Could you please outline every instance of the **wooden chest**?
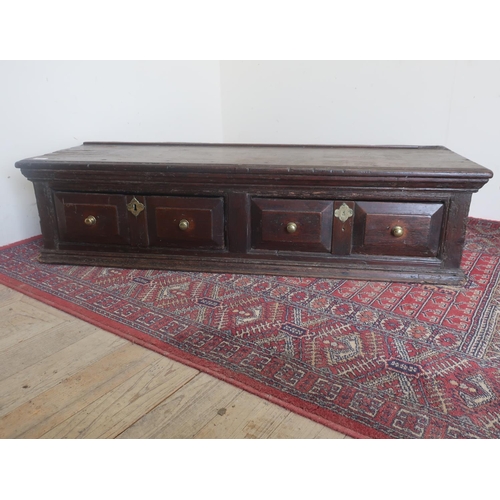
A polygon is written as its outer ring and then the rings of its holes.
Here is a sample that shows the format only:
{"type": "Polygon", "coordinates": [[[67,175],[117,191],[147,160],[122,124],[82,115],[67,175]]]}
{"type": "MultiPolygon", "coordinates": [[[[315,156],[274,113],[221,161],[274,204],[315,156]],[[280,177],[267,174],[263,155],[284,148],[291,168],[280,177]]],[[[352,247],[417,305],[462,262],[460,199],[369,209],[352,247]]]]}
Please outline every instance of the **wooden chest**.
{"type": "Polygon", "coordinates": [[[471,195],[487,182],[492,172],[442,147],[375,147],[152,143],[89,143],[80,146],[17,162],[17,166],[34,185],[43,235],[42,262],[215,272],[263,274],[460,284],[464,276],[460,266],[471,195]]]}

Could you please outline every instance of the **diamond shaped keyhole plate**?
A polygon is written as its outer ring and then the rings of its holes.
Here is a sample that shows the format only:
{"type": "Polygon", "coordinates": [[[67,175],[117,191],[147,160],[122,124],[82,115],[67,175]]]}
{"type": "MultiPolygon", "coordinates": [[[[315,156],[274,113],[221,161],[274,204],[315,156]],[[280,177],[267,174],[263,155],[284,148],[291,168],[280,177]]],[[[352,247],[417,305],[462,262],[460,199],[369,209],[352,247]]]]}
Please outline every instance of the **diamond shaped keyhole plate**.
{"type": "Polygon", "coordinates": [[[127,209],[136,217],[144,210],[145,206],[134,197],[127,205],[127,209]]]}

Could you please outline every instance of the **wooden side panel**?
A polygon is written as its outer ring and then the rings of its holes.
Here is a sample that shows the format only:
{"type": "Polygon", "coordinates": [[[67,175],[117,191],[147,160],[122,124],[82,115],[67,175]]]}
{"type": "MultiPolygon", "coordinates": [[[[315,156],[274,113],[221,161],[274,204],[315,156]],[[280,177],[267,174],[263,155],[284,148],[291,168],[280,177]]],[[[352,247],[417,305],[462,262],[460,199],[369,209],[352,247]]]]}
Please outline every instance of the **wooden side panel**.
{"type": "Polygon", "coordinates": [[[57,218],[54,204],[52,191],[48,183],[44,182],[34,182],[34,188],[40,220],[40,224],[43,236],[44,248],[49,249],[54,249],[58,248],[59,238],[57,227],[57,218]]]}
{"type": "Polygon", "coordinates": [[[320,200],[302,200],[254,198],[251,205],[252,217],[252,247],[258,249],[300,251],[313,252],[331,252],[333,202],[320,200]],[[288,229],[289,224],[295,224],[295,231],[290,233],[288,229]]]}
{"type": "Polygon", "coordinates": [[[449,268],[459,268],[461,261],[466,234],[467,219],[472,193],[463,192],[454,194],[451,198],[448,205],[448,213],[445,220],[446,224],[444,229],[443,242],[441,253],[444,267],[449,268]]]}

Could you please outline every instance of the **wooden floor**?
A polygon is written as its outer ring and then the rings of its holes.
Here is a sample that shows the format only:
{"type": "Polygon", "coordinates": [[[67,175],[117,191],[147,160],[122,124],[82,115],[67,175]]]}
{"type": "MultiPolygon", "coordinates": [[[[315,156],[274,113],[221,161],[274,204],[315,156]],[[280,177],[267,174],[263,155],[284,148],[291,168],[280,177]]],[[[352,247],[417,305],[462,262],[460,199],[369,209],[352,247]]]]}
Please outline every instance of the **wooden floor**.
{"type": "Polygon", "coordinates": [[[327,438],[342,439],[348,437],[203,373],[157,354],[10,289],[0,285],[0,438],[308,438],[327,438]]]}

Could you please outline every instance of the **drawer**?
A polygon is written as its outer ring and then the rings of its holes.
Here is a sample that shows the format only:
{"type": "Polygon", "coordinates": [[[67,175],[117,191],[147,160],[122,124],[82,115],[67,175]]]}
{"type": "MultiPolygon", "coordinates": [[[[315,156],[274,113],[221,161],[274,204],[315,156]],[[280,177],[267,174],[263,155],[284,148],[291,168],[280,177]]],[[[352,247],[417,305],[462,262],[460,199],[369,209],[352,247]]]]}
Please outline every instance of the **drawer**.
{"type": "Polygon", "coordinates": [[[56,210],[59,239],[62,242],[121,245],[130,245],[130,235],[127,220],[126,196],[122,195],[110,194],[91,194],[68,192],[54,192],[54,201],[56,210]]]}
{"type": "Polygon", "coordinates": [[[443,203],[376,202],[357,202],[355,209],[352,253],[403,256],[435,257],[438,253],[444,209],[443,203]]]}
{"type": "Polygon", "coordinates": [[[147,196],[146,201],[146,209],[150,246],[180,248],[224,248],[224,203],[223,198],[183,197],[155,196],[147,196]]]}
{"type": "Polygon", "coordinates": [[[252,247],[256,249],[283,250],[313,252],[331,252],[332,230],[333,202],[320,200],[273,199],[253,198],[251,205],[251,215],[252,247]]]}

